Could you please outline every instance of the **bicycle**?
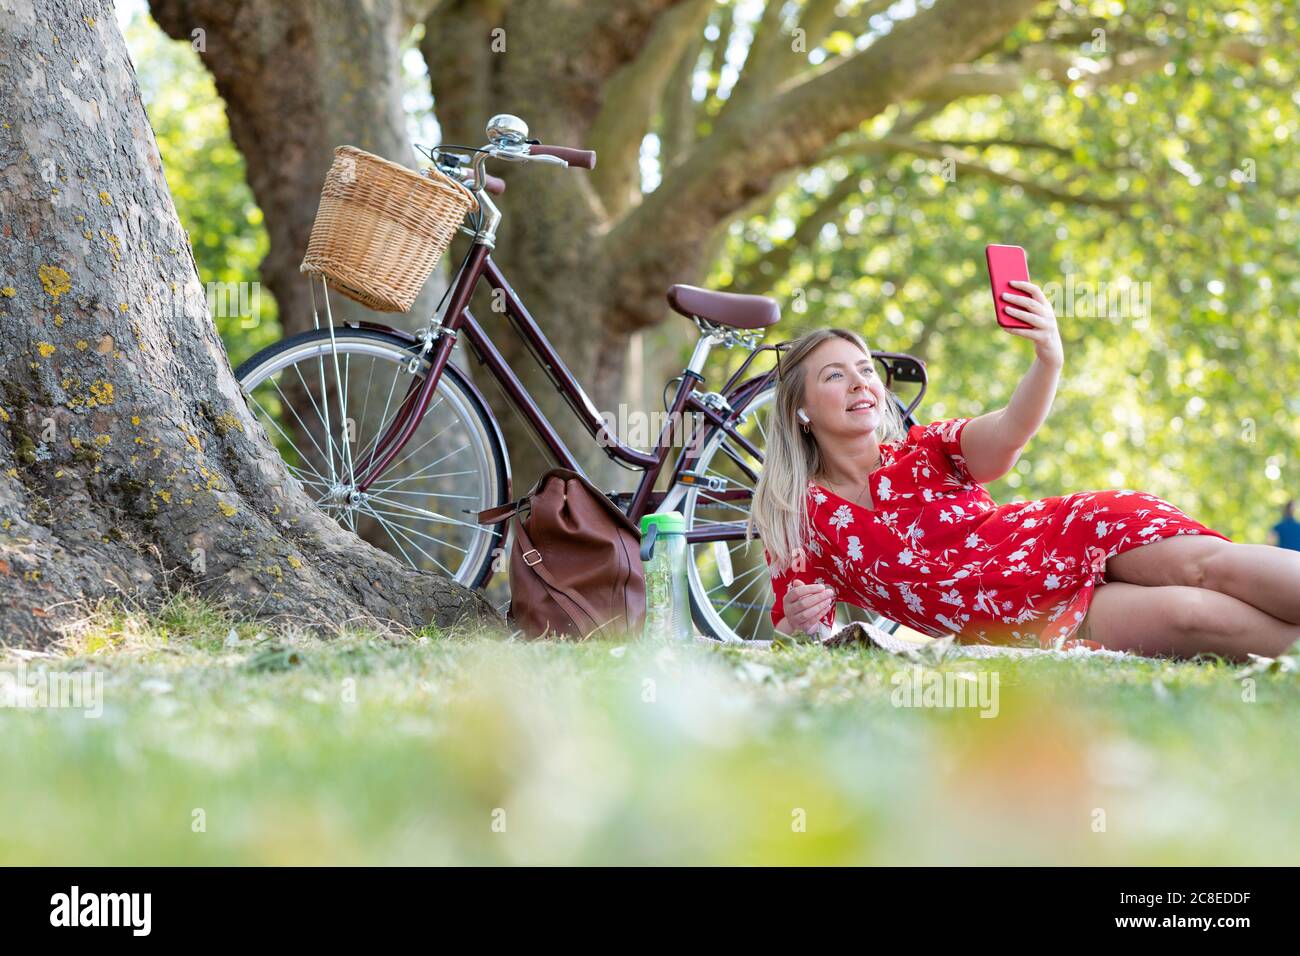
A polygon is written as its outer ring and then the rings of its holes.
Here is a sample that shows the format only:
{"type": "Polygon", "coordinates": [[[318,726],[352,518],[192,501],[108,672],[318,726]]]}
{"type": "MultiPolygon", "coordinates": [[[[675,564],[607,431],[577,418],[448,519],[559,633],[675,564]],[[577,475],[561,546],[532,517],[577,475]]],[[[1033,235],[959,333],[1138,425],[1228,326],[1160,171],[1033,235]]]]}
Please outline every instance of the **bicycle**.
{"type": "MultiPolygon", "coordinates": [[[[506,553],[501,525],[481,525],[473,518],[512,499],[510,464],[500,428],[472,378],[451,360],[454,344],[463,339],[481,371],[493,377],[557,464],[586,474],[467,306],[481,280],[504,300],[504,314],[585,428],[614,461],[643,473],[635,491],[606,493],[635,522],[653,510],[681,511],[686,519],[693,621],[704,636],[727,642],[770,638],[771,587],[760,541],[743,538],[748,504],[761,467],[775,382],[775,367],[746,376],[758,356],[783,349],[785,344],[759,345],[764,330],[780,320],[778,304],[770,298],[675,285],[666,292],[669,307],[692,321],[701,332],[686,367],[664,387],[678,386],[653,451],[639,451],[615,435],[490,256],[502,214],[490,197],[504,193],[505,181],[486,173],[487,159],[593,169],[595,153],[531,141],[524,121],[504,113],[488,121],[488,144],[477,148],[445,146],[426,152],[437,168],[472,190],[480,205],[459,227],[472,241],[441,304],[419,336],[375,322],[333,324],[327,280],[321,278],[327,323],[324,327],[314,306],[315,328],[268,346],[235,370],[242,389],[294,476],[340,524],[385,542],[386,549],[415,568],[441,572],[470,588],[484,588],[506,553]],[[749,349],[749,354],[718,391],[702,391],[705,364],[713,347],[749,349]],[[674,463],[667,490],[655,490],[684,414],[696,426],[674,463]],[[381,414],[370,416],[370,402],[383,402],[381,414]]],[[[908,427],[928,385],[923,361],[906,353],[876,353],[887,389],[908,427]],[[906,407],[893,391],[894,382],[918,383],[921,389],[906,407]]],[[[891,633],[898,624],[868,613],[846,608],[842,616],[866,620],[891,633]]]]}

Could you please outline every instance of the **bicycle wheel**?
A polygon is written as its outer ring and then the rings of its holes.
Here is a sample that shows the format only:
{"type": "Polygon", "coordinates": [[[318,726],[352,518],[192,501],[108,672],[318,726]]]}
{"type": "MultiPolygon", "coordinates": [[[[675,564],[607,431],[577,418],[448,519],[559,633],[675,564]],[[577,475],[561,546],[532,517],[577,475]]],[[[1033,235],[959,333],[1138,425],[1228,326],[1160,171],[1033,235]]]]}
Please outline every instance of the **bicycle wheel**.
{"type": "MultiPolygon", "coordinates": [[[[761,541],[756,537],[747,543],[743,536],[754,488],[762,463],[721,429],[712,428],[704,440],[695,473],[715,480],[715,488],[693,485],[682,500],[687,529],[718,529],[725,525],[737,533],[730,540],[692,544],[687,569],[693,618],[702,635],[725,642],[771,639],[774,635],[770,617],[774,596],[761,541]],[[738,497],[722,499],[718,492],[738,493],[738,497]]],[[[765,448],[776,390],[775,385],[759,392],[740,409],[744,417],[735,430],[758,451],[765,448]]],[[[837,626],[854,621],[865,621],[890,634],[900,626],[886,617],[842,602],[837,609],[837,626]]]]}
{"type": "Polygon", "coordinates": [[[470,588],[480,587],[487,578],[502,529],[477,524],[472,513],[504,503],[508,492],[508,459],[495,422],[458,367],[446,364],[426,413],[409,442],[365,493],[357,492],[354,479],[377,457],[377,441],[417,391],[431,364],[420,356],[421,345],[396,334],[373,329],[343,327],[331,334],[328,328],[298,334],[266,348],[246,361],[234,372],[252,408],[291,473],[324,511],[344,526],[418,570],[441,573],[470,588]]]}

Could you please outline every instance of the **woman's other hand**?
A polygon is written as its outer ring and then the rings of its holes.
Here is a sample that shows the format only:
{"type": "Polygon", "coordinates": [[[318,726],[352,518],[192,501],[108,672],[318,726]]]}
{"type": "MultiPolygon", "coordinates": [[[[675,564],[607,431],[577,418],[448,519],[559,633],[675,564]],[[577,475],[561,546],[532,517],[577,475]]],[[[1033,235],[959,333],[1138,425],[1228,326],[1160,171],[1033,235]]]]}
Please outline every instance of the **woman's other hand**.
{"type": "Polygon", "coordinates": [[[818,631],[820,621],[834,604],[836,596],[834,589],[824,584],[805,584],[797,579],[792,582],[785,595],[783,606],[784,619],[791,632],[800,631],[807,633],[814,633],[818,631]]]}

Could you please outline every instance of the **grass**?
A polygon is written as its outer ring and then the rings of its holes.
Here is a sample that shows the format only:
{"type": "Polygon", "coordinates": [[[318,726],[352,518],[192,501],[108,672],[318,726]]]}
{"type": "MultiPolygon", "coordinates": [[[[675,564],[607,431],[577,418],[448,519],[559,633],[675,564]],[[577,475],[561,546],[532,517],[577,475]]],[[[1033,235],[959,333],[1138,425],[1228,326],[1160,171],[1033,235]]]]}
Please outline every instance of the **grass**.
{"type": "Polygon", "coordinates": [[[998,677],[997,716],[984,719],[975,708],[893,706],[894,678],[914,665],[880,650],[793,646],[763,651],[640,643],[528,644],[482,634],[387,634],[350,631],[327,641],[286,629],[267,634],[193,598],[179,597],[152,615],[107,605],[66,646],[43,658],[3,657],[4,668],[102,674],[102,716],[61,708],[0,707],[0,864],[926,864],[930,863],[1293,864],[1300,862],[1300,676],[1277,665],[1249,675],[1235,665],[1052,658],[939,661],[925,670],[998,677]]]}

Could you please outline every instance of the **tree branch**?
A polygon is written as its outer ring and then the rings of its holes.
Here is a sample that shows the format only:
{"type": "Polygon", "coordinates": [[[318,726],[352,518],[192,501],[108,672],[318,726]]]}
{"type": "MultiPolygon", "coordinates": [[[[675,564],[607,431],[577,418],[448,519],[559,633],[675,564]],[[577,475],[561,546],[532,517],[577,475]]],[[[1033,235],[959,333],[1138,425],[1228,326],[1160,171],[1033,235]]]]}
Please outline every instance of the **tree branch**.
{"type": "Polygon", "coordinates": [[[1022,188],[1025,192],[1048,199],[1101,208],[1120,213],[1125,212],[1132,204],[1132,200],[1071,192],[1063,186],[1038,180],[1015,169],[998,169],[945,143],[934,142],[903,136],[887,136],[873,140],[857,142],[829,150],[822,154],[823,159],[841,158],[858,155],[905,153],[952,163],[956,173],[968,173],[1022,188]]]}
{"type": "Polygon", "coordinates": [[[1001,147],[1049,152],[1067,159],[1073,159],[1074,153],[1070,148],[1042,140],[1011,137],[993,137],[977,139],[962,139],[946,138],[941,141],[935,140],[930,141],[960,149],[983,149],[1001,147]]]}
{"type": "Polygon", "coordinates": [[[638,56],[619,70],[607,83],[604,101],[589,137],[588,146],[600,154],[601,160],[591,174],[591,182],[609,215],[619,216],[638,199],[639,165],[637,161],[641,143],[664,99],[664,92],[676,66],[701,32],[711,10],[712,0],[685,0],[661,17],[638,56]]]}
{"type": "Polygon", "coordinates": [[[726,62],[726,55],[735,27],[735,5],[723,8],[718,38],[710,44],[708,72],[705,95],[700,105],[700,117],[708,116],[716,116],[719,109],[718,92],[722,71],[726,62]]]}
{"type": "Polygon", "coordinates": [[[719,115],[722,119],[771,87],[772,77],[783,52],[789,53],[792,59],[797,58],[788,48],[789,37],[784,28],[783,18],[784,0],[767,0],[758,23],[755,28],[740,75],[730,91],[719,115]]]}
{"type": "Polygon", "coordinates": [[[786,240],[753,260],[738,264],[727,290],[744,293],[766,293],[778,279],[789,272],[791,262],[796,254],[813,246],[823,228],[829,223],[837,220],[842,206],[849,198],[861,194],[861,174],[854,169],[839,181],[827,196],[823,198],[812,212],[801,220],[792,235],[786,240]]]}
{"type": "MultiPolygon", "coordinates": [[[[838,22],[835,13],[839,0],[807,0],[798,20],[798,29],[802,30],[806,50],[810,51],[820,45],[825,38],[833,31],[838,22]]],[[[789,62],[788,71],[781,79],[787,79],[798,71],[798,63],[793,59],[789,62]]]]}
{"type": "Polygon", "coordinates": [[[746,103],[766,95],[807,68],[809,52],[819,46],[831,33],[842,30],[858,35],[866,32],[870,18],[884,12],[896,0],[871,0],[849,15],[837,17],[835,12],[840,0],[806,0],[794,27],[787,31],[780,15],[786,5],[782,0],[768,0],[739,78],[729,95],[723,112],[742,109],[746,103]]]}
{"type": "MultiPolygon", "coordinates": [[[[565,56],[571,56],[581,50],[603,79],[613,75],[621,66],[634,60],[640,55],[657,20],[686,0],[620,0],[620,3],[594,3],[563,6],[565,17],[576,16],[569,9],[590,13],[580,46],[562,51],[565,56]]],[[[545,10],[539,11],[553,30],[559,5],[544,4],[545,10]]]]}
{"type": "Polygon", "coordinates": [[[1030,75],[1022,64],[1009,62],[988,64],[958,64],[936,81],[919,91],[916,98],[924,102],[935,104],[945,104],[965,97],[985,95],[1013,95],[1021,90],[1030,75]]]}
{"type": "Polygon", "coordinates": [[[962,61],[1008,31],[1035,6],[1037,0],[939,0],[932,7],[899,24],[866,49],[776,90],[773,98],[730,114],[717,124],[710,139],[700,143],[663,184],[615,227],[610,236],[612,256],[630,264],[615,281],[630,286],[615,293],[625,302],[644,302],[646,307],[627,310],[642,327],[654,324],[660,316],[653,293],[682,268],[713,226],[767,188],[773,178],[785,170],[808,164],[837,136],[938,80],[955,63],[962,61]],[[646,235],[674,236],[677,256],[667,255],[662,245],[643,242],[646,235]]]}
{"type": "Polygon", "coordinates": [[[662,169],[667,170],[677,162],[694,143],[696,131],[697,105],[693,97],[693,81],[705,44],[702,33],[690,44],[679,60],[665,87],[660,126],[660,161],[662,169]]]}
{"type": "MultiPolygon", "coordinates": [[[[1116,53],[1113,57],[1100,59],[1070,54],[1048,44],[1025,46],[1014,60],[978,65],[960,64],[921,91],[916,98],[933,103],[946,103],[965,97],[983,95],[1012,95],[1036,78],[1064,85],[1079,83],[1083,93],[1090,93],[1110,84],[1125,83],[1163,68],[1178,52],[1176,45],[1146,46],[1116,53]]],[[[1230,61],[1252,65],[1258,62],[1261,50],[1259,45],[1243,37],[1233,37],[1221,42],[1206,52],[1223,56],[1230,61]]]]}

